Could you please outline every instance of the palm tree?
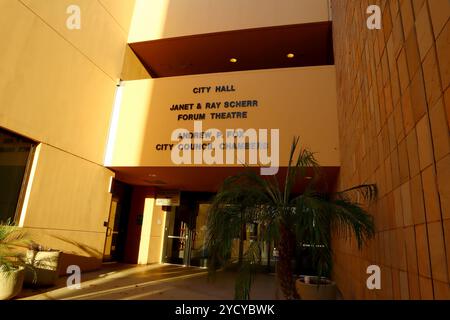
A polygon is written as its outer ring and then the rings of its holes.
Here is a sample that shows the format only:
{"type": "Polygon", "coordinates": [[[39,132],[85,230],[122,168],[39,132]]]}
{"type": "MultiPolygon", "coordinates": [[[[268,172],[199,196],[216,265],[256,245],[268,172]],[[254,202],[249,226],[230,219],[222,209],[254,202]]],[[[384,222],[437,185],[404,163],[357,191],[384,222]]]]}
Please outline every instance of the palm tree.
{"type": "Polygon", "coordinates": [[[23,250],[28,246],[28,241],[23,230],[13,225],[8,221],[5,225],[0,224],[0,272],[4,272],[7,274],[21,266],[26,267],[26,264],[24,259],[23,250]]]}
{"type": "Polygon", "coordinates": [[[369,238],[374,237],[374,225],[371,217],[356,199],[361,195],[365,199],[370,200],[376,197],[377,190],[375,185],[360,185],[344,191],[332,193],[323,193],[316,191],[316,185],[320,178],[320,168],[312,152],[299,147],[299,138],[294,138],[290,152],[289,163],[282,188],[275,177],[263,178],[252,170],[226,179],[211,204],[208,219],[208,237],[207,244],[210,257],[208,266],[210,273],[214,273],[217,268],[229,262],[234,239],[242,239],[243,231],[248,223],[258,223],[260,231],[258,239],[251,242],[245,252],[240,251],[239,270],[235,286],[235,299],[249,299],[251,286],[256,265],[260,258],[264,243],[276,243],[279,254],[276,273],[278,282],[286,299],[294,299],[299,298],[296,292],[292,264],[297,246],[306,244],[311,248],[313,260],[317,268],[318,276],[322,275],[325,269],[330,268],[331,258],[331,233],[336,232],[347,236],[354,234],[360,249],[369,238]],[[314,176],[302,194],[294,194],[294,185],[306,177],[307,168],[313,168],[314,176]]]}

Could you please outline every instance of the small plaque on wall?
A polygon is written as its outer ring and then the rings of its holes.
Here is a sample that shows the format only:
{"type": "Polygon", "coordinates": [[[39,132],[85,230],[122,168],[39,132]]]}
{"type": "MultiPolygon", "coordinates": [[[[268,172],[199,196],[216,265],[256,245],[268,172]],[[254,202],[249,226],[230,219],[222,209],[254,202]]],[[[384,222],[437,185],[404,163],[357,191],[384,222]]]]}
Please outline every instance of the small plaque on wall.
{"type": "Polygon", "coordinates": [[[156,201],[156,205],[159,206],[179,206],[180,204],[180,192],[178,191],[159,191],[157,194],[156,201]]]}

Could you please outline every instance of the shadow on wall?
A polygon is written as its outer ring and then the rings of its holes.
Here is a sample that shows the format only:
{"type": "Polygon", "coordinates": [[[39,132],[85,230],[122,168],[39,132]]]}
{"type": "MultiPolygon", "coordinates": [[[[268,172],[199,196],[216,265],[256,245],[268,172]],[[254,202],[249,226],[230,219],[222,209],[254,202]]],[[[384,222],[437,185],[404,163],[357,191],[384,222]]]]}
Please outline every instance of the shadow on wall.
{"type": "Polygon", "coordinates": [[[62,252],[61,256],[59,272],[60,276],[67,274],[67,268],[71,265],[78,265],[82,272],[97,270],[101,268],[102,264],[102,253],[95,249],[91,247],[73,240],[64,237],[58,236],[52,236],[52,237],[69,244],[74,246],[84,253],[86,254],[86,256],[73,253],[66,252],[62,252]]]}
{"type": "Polygon", "coordinates": [[[55,249],[61,251],[59,270],[59,276],[67,275],[67,268],[71,265],[79,266],[82,272],[97,270],[100,269],[102,265],[102,259],[103,253],[92,247],[63,236],[53,235],[47,233],[37,236],[31,232],[31,238],[37,243],[45,245],[45,238],[47,237],[59,240],[62,244],[54,246],[50,249],[55,249]]]}

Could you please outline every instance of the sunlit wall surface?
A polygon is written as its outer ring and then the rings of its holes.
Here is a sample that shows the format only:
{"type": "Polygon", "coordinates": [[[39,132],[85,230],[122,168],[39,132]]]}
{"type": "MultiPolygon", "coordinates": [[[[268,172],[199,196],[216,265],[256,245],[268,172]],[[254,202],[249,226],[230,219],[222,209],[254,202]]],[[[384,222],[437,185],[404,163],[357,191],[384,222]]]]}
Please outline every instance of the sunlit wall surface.
{"type": "Polygon", "coordinates": [[[181,0],[137,0],[128,40],[130,43],[150,40],[225,31],[284,25],[326,21],[330,20],[329,0],[285,0],[281,1],[265,0],[249,0],[245,1],[237,0],[218,1],[204,0],[189,1],[181,0]]]}
{"type": "MultiPolygon", "coordinates": [[[[109,182],[114,173],[102,167],[116,87],[121,74],[129,27],[134,7],[134,0],[47,0],[0,0],[0,37],[6,48],[0,52],[0,126],[40,143],[40,152],[34,167],[34,178],[27,187],[22,203],[24,210],[19,220],[21,225],[29,229],[39,243],[71,253],[98,258],[102,256],[106,229],[102,224],[108,216],[110,201],[109,182]],[[75,4],[81,12],[80,29],[71,29],[66,25],[70,15],[68,8],[75,4]]],[[[3,151],[0,156],[0,162],[6,162],[8,158],[3,151]]],[[[4,210],[8,216],[12,209],[4,210]]],[[[15,188],[12,183],[10,191],[15,188]]]]}
{"type": "Polygon", "coordinates": [[[369,30],[366,26],[367,15],[361,1],[333,1],[334,36],[338,94],[338,109],[341,155],[341,188],[367,182],[376,183],[379,189],[379,199],[372,207],[377,232],[374,240],[361,252],[357,250],[355,242],[335,239],[335,277],[345,299],[450,299],[450,146],[449,137],[450,113],[449,84],[450,2],[437,0],[419,1],[382,1],[382,30],[369,30]],[[372,264],[380,265],[382,272],[382,290],[368,290],[366,286],[366,267],[372,264]]]}

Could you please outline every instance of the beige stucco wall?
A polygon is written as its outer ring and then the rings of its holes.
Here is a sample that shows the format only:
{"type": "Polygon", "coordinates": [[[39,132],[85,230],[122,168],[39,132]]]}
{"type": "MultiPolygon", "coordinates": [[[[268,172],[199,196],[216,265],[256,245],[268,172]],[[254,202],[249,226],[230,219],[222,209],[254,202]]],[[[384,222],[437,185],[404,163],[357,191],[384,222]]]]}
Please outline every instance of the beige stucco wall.
{"type": "Polygon", "coordinates": [[[171,132],[178,128],[185,128],[193,132],[193,121],[178,121],[177,117],[179,113],[207,113],[207,119],[203,121],[203,129],[216,128],[225,133],[225,129],[280,129],[280,165],[287,165],[291,142],[295,135],[300,136],[302,145],[317,153],[317,158],[323,166],[339,166],[338,134],[336,102],[335,75],[334,66],[277,69],[201,75],[130,81],[124,82],[122,100],[114,143],[111,144],[111,157],[108,166],[173,166],[170,151],[156,151],[156,144],[171,143],[171,132]],[[169,110],[173,104],[192,103],[222,102],[222,108],[218,110],[196,110],[179,112],[169,110]],[[226,112],[229,111],[248,111],[248,119],[214,120],[208,118],[209,112],[226,112]],[[224,109],[223,102],[236,100],[258,100],[258,108],[224,109]],[[217,93],[213,92],[216,85],[233,85],[236,91],[217,93]],[[193,94],[193,87],[212,87],[211,92],[207,94],[193,94]]]}
{"type": "Polygon", "coordinates": [[[59,249],[83,254],[84,248],[100,257],[103,252],[105,230],[103,222],[108,220],[108,216],[111,197],[108,188],[113,173],[96,164],[89,162],[42,143],[38,156],[34,179],[33,179],[26,211],[21,218],[22,226],[30,229],[42,239],[43,234],[61,237],[58,241],[49,236],[42,240],[51,247],[57,245],[59,249]]]}
{"type": "Polygon", "coordinates": [[[164,235],[164,231],[166,216],[166,212],[162,210],[162,206],[158,206],[157,207],[155,197],[145,198],[145,203],[143,215],[144,215],[142,228],[140,241],[138,261],[139,264],[143,264],[162,263],[162,254],[164,235]]]}
{"type": "Polygon", "coordinates": [[[196,0],[192,1],[180,0],[137,0],[128,42],[135,42],[206,33],[253,28],[314,22],[329,20],[329,0],[245,0],[229,0],[225,1],[207,0],[196,0]]]}
{"type": "Polygon", "coordinates": [[[147,79],[152,78],[148,72],[138,58],[129,45],[127,45],[125,52],[123,67],[121,75],[121,79],[125,81],[132,80],[136,80],[147,79]]]}
{"type": "MultiPolygon", "coordinates": [[[[107,1],[109,8],[98,1],[84,0],[73,1],[65,0],[10,0],[0,2],[0,37],[9,49],[0,51],[0,125],[38,141],[44,142],[94,162],[102,163],[116,84],[121,72],[127,35],[107,8],[114,9],[114,1],[107,1]],[[81,10],[81,30],[66,29],[66,9],[69,4],[78,4],[81,10]]],[[[128,6],[128,16],[131,17],[132,5],[128,6]]]]}
{"type": "Polygon", "coordinates": [[[166,212],[164,212],[161,206],[157,206],[155,205],[153,210],[152,225],[151,237],[150,242],[150,247],[149,258],[148,263],[162,263],[162,255],[164,236],[164,232],[166,216],[166,212]]]}
{"type": "Polygon", "coordinates": [[[27,192],[25,208],[19,224],[28,228],[35,238],[44,245],[87,256],[102,257],[105,234],[104,222],[108,218],[110,199],[108,189],[112,172],[102,166],[116,87],[121,74],[128,33],[134,6],[134,0],[0,0],[0,38],[5,47],[0,52],[0,126],[41,143],[33,178],[27,192]],[[81,30],[70,30],[65,26],[69,15],[66,11],[69,5],[79,5],[81,12],[81,30]]]}

